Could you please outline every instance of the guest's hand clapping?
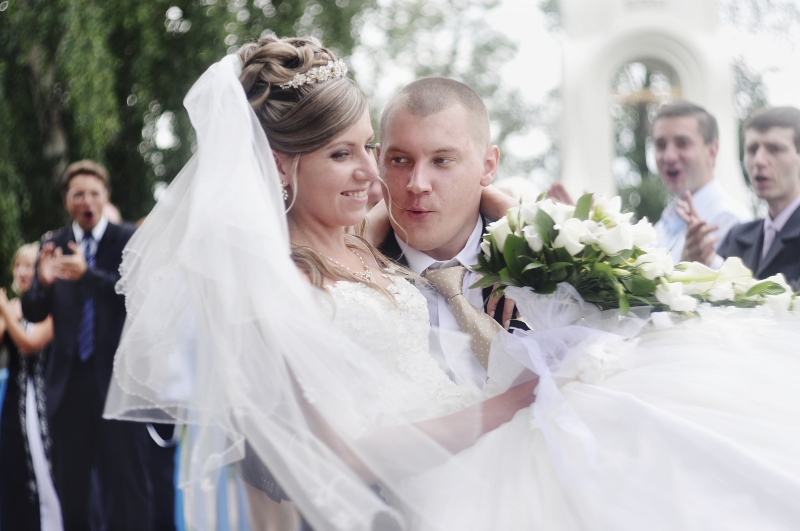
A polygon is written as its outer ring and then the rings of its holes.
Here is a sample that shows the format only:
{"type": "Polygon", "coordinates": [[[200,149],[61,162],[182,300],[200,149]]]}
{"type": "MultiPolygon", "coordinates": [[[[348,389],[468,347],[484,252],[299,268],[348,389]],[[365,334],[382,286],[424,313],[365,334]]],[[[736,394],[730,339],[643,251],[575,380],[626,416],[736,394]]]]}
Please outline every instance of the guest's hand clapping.
{"type": "Polygon", "coordinates": [[[709,225],[705,220],[701,218],[693,202],[691,194],[687,191],[683,199],[679,199],[676,204],[676,213],[687,223],[686,239],[682,256],[682,261],[696,261],[710,266],[716,255],[715,246],[718,239],[716,233],[719,225],[709,225]]]}
{"type": "Polygon", "coordinates": [[[61,248],[57,248],[52,242],[48,242],[43,247],[40,253],[39,260],[39,279],[42,286],[46,288],[52,285],[58,279],[72,281],[77,281],[84,275],[88,267],[87,263],[83,254],[75,242],[69,242],[68,245],[73,254],[67,255],[63,254],[61,248]]]}

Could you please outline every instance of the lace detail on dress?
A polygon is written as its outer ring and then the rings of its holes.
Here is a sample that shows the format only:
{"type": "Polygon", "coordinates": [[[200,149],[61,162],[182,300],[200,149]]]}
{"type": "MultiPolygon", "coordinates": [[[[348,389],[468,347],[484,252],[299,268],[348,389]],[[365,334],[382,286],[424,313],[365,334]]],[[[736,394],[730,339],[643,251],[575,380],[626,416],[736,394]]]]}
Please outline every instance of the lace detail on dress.
{"type": "Polygon", "coordinates": [[[443,415],[475,403],[481,399],[481,391],[465,386],[458,386],[450,380],[430,355],[429,346],[429,318],[426,300],[418,289],[402,278],[392,276],[392,283],[387,288],[396,301],[389,300],[385,295],[362,283],[340,281],[328,288],[336,303],[334,323],[364,349],[376,356],[392,370],[408,380],[410,388],[423,399],[430,407],[412,415],[420,419],[443,415]]]}

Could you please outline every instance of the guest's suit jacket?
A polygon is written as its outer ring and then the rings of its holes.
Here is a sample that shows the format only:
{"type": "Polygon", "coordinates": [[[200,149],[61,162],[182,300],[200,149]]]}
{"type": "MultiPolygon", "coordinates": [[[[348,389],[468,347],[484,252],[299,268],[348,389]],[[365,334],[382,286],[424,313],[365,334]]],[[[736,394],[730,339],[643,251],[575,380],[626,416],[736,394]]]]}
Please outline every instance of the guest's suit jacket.
{"type": "MultiPolygon", "coordinates": [[[[123,249],[135,230],[134,226],[109,224],[98,244],[95,256],[95,268],[89,269],[79,281],[56,280],[50,289],[42,289],[36,274],[32,287],[22,297],[23,313],[28,320],[38,322],[53,314],[54,336],[50,361],[46,374],[47,388],[46,399],[48,414],[52,416],[59,409],[73,364],[79,363],[77,348],[77,338],[84,298],[90,294],[95,298],[95,324],[94,377],[101,397],[104,401],[111,378],[114,358],[126,316],[123,297],[115,292],[115,285],[120,277],[119,270],[123,249]]],[[[66,254],[72,253],[67,247],[69,241],[76,242],[72,227],[67,226],[43,238],[43,244],[51,241],[66,254]]]]}
{"type": "Polygon", "coordinates": [[[745,265],[752,270],[756,278],[763,279],[782,272],[795,291],[800,290],[800,207],[791,216],[780,232],[776,236],[765,257],[761,259],[764,236],[764,219],[743,224],[732,228],[718,250],[718,254],[724,258],[735,256],[741,258],[745,265]]]}

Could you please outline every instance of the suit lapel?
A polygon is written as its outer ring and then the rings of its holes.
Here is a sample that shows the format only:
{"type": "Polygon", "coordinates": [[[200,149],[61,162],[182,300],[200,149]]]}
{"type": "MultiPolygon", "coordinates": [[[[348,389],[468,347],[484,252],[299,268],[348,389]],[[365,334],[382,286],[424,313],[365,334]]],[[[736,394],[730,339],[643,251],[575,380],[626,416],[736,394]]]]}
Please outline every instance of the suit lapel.
{"type": "Polygon", "coordinates": [[[759,266],[761,250],[763,242],[763,219],[754,224],[746,230],[741,233],[736,235],[736,240],[740,247],[741,251],[740,257],[745,265],[755,274],[759,266]]]}
{"type": "MultiPolygon", "coordinates": [[[[759,277],[769,266],[783,251],[785,245],[784,241],[800,238],[800,208],[796,209],[783,228],[776,236],[763,261],[760,262],[755,277],[759,277]]],[[[763,222],[760,224],[762,233],[761,237],[763,240],[763,222]]]]}

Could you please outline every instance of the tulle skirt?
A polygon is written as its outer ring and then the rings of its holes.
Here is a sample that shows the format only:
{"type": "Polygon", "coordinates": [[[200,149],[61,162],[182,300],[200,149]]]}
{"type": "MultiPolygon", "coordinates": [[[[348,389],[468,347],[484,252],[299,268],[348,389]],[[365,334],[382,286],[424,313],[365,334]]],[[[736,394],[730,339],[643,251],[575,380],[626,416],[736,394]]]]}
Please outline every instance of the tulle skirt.
{"type": "Polygon", "coordinates": [[[663,530],[800,529],[800,318],[793,315],[772,316],[768,309],[705,308],[700,318],[689,318],[669,327],[648,325],[633,339],[600,334],[579,341],[570,348],[575,358],[552,373],[559,395],[546,414],[536,414],[537,404],[516,414],[513,420],[481,438],[476,445],[456,456],[453,462],[409,480],[404,487],[428,517],[413,524],[418,529],[499,530],[663,530]],[[472,468],[491,488],[477,495],[449,481],[448,467],[472,468]]]}

